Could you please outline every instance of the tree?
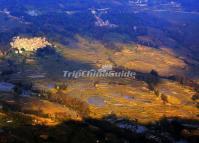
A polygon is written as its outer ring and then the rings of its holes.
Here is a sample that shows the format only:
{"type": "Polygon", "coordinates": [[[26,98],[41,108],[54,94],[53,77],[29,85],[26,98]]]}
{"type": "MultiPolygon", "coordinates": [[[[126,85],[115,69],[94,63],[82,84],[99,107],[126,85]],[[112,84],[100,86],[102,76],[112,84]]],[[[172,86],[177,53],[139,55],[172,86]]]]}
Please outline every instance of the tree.
{"type": "Polygon", "coordinates": [[[155,95],[158,97],[160,96],[160,93],[158,89],[156,87],[154,90],[155,95]]]}
{"type": "Polygon", "coordinates": [[[148,85],[148,86],[150,90],[155,91],[156,87],[156,86],[158,83],[160,79],[159,78],[158,72],[157,72],[154,70],[153,69],[150,73],[150,75],[149,73],[146,77],[145,75],[145,80],[148,85]]]}
{"type": "Polygon", "coordinates": [[[196,94],[192,96],[192,100],[195,100],[193,101],[198,100],[199,100],[199,93],[196,93],[196,94]]]}
{"type": "Polygon", "coordinates": [[[168,98],[165,94],[161,94],[161,98],[164,104],[168,103],[168,98]]]}
{"type": "Polygon", "coordinates": [[[152,75],[156,77],[160,77],[159,76],[158,72],[152,69],[150,73],[152,75]]]}

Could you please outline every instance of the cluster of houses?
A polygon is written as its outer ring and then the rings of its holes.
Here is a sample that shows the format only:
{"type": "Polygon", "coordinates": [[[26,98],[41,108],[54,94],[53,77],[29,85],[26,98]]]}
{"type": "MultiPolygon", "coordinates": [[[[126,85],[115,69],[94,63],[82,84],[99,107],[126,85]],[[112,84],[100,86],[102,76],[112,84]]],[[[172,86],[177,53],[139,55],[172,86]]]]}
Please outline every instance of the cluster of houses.
{"type": "Polygon", "coordinates": [[[96,9],[91,9],[91,13],[92,13],[96,20],[95,22],[95,26],[100,27],[102,27],[115,28],[119,26],[115,24],[113,24],[108,20],[103,20],[100,16],[101,14],[105,14],[109,12],[106,11],[109,9],[105,8],[107,9],[102,9],[94,10],[96,9]],[[99,10],[99,14],[98,12],[99,10]]]}
{"type": "Polygon", "coordinates": [[[17,36],[16,38],[15,36],[10,44],[12,49],[16,49],[18,51],[16,52],[23,53],[24,51],[28,51],[31,52],[36,51],[36,50],[47,46],[51,46],[51,43],[46,40],[46,38],[40,37],[28,38],[24,38],[17,36]]]}

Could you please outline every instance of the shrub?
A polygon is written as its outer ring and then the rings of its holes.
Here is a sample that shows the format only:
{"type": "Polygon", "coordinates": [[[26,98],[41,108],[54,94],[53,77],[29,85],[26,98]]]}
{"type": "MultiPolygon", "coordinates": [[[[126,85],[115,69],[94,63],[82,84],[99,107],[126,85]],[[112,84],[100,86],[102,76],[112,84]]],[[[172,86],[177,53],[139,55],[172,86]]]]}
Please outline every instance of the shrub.
{"type": "Polygon", "coordinates": [[[155,88],[154,91],[155,94],[158,98],[160,95],[160,94],[159,90],[155,88]]]}
{"type": "Polygon", "coordinates": [[[161,93],[161,98],[164,104],[168,103],[168,97],[166,95],[162,94],[161,93]]]}
{"type": "Polygon", "coordinates": [[[192,96],[192,100],[198,100],[199,98],[199,93],[196,94],[192,96]]]}
{"type": "Polygon", "coordinates": [[[89,113],[89,108],[87,103],[77,98],[65,95],[60,92],[54,95],[50,95],[48,98],[48,100],[53,101],[51,102],[56,102],[60,104],[64,105],[76,111],[83,117],[87,117],[89,113]]]}
{"type": "Polygon", "coordinates": [[[155,89],[155,85],[154,84],[149,82],[148,85],[149,90],[154,91],[155,89]]]}
{"type": "Polygon", "coordinates": [[[55,89],[59,90],[57,91],[66,90],[68,86],[67,83],[59,83],[61,84],[56,84],[55,87],[55,89]]]}
{"type": "Polygon", "coordinates": [[[168,77],[168,79],[178,82],[183,85],[184,84],[188,81],[187,80],[184,76],[180,76],[175,75],[168,77]]]}

